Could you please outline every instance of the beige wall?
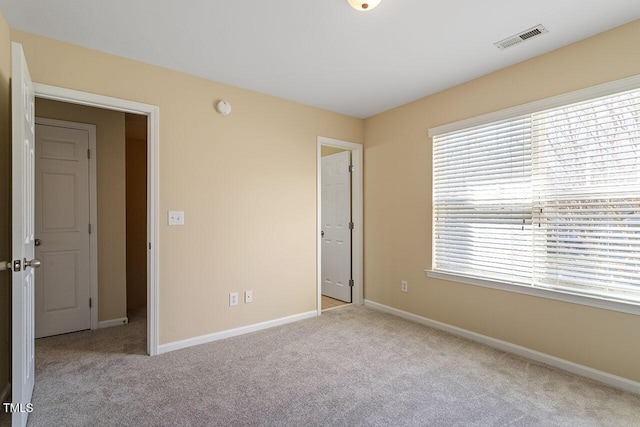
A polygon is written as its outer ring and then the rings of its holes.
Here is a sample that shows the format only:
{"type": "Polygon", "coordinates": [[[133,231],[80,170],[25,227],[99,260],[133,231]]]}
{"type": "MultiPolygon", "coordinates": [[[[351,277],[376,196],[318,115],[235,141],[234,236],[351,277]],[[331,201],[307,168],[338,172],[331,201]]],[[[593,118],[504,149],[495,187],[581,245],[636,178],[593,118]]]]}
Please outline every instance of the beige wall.
{"type": "Polygon", "coordinates": [[[640,382],[640,316],[632,315],[484,288],[426,278],[423,270],[431,267],[431,142],[426,134],[429,128],[640,73],[640,20],[629,24],[376,116],[365,121],[365,298],[383,304],[523,346],[640,382]],[[400,292],[401,280],[409,280],[409,293],[400,292]]]}
{"type": "Polygon", "coordinates": [[[12,31],[12,38],[23,45],[33,81],[156,105],[160,107],[160,235],[159,314],[160,344],[310,311],[316,310],[316,141],[318,135],[363,143],[363,120],[361,120],[110,55],[18,31],[12,31]],[[254,290],[254,302],[229,308],[228,292],[254,290]],[[166,226],[167,210],[185,210],[185,226],[166,226]],[[232,114],[225,117],[216,113],[213,104],[218,99],[228,100],[234,108],[232,114]]]}
{"type": "Polygon", "coordinates": [[[98,234],[98,316],[100,321],[122,318],[126,316],[126,242],[125,219],[125,128],[124,113],[43,99],[36,99],[36,116],[40,117],[71,121],[96,125],[96,163],[98,234]]]}
{"type": "MultiPolygon", "coordinates": [[[[9,219],[11,214],[10,189],[10,148],[11,142],[10,121],[10,88],[11,60],[10,31],[4,17],[0,12],[0,261],[9,260],[11,256],[10,228],[9,219]]],[[[0,394],[4,390],[10,376],[10,301],[11,277],[9,271],[0,271],[0,394]]]]}
{"type": "Polygon", "coordinates": [[[336,147],[326,146],[322,145],[324,146],[321,146],[321,157],[339,153],[347,150],[340,148],[336,147]]]}
{"type": "Polygon", "coordinates": [[[128,315],[134,310],[146,307],[147,301],[147,245],[146,178],[147,174],[146,165],[147,156],[146,147],[146,117],[126,113],[126,236],[126,253],[127,311],[128,315]],[[143,132],[138,132],[140,127],[143,132]],[[139,119],[140,124],[136,125],[139,119]]]}

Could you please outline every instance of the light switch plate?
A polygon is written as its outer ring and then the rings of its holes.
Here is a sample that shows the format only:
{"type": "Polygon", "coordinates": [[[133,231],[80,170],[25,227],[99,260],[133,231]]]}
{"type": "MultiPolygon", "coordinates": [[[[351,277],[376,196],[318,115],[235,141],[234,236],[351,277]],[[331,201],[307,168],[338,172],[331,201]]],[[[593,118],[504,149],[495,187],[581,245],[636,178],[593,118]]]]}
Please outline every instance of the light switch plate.
{"type": "Polygon", "coordinates": [[[168,211],[168,225],[171,226],[180,225],[184,225],[184,211],[168,211]]]}

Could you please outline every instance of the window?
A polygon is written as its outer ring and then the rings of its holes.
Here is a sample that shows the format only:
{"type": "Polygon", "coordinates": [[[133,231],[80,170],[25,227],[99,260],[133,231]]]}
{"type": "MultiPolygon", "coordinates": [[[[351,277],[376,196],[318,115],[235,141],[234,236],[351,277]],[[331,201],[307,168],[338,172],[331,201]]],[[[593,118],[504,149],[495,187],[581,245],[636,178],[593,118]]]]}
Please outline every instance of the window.
{"type": "Polygon", "coordinates": [[[433,135],[433,272],[492,281],[522,287],[640,306],[640,89],[534,111],[513,117],[433,135]]]}
{"type": "Polygon", "coordinates": [[[530,117],[518,117],[434,138],[433,166],[434,170],[433,206],[434,224],[434,269],[460,273],[517,283],[527,283],[532,275],[532,251],[533,245],[531,221],[532,217],[531,122],[530,117]]]}
{"type": "Polygon", "coordinates": [[[534,284],[625,300],[630,299],[640,301],[640,91],[638,90],[533,114],[533,130],[535,171],[534,180],[536,225],[534,229],[534,284]]]}

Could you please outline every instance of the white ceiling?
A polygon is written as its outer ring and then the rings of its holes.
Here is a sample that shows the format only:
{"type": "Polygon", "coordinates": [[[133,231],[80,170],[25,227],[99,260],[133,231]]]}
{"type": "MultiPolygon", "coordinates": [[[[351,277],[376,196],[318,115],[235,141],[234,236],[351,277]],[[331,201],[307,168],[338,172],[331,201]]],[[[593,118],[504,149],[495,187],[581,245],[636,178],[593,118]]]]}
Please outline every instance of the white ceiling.
{"type": "Polygon", "coordinates": [[[182,1],[156,0],[0,0],[0,7],[11,27],[83,46],[360,118],[365,118],[620,25],[640,18],[640,0],[535,0],[529,1],[497,0],[384,0],[374,11],[356,12],[343,0],[186,0],[182,1]],[[493,43],[542,23],[549,33],[503,51],[498,50],[493,43]]]}

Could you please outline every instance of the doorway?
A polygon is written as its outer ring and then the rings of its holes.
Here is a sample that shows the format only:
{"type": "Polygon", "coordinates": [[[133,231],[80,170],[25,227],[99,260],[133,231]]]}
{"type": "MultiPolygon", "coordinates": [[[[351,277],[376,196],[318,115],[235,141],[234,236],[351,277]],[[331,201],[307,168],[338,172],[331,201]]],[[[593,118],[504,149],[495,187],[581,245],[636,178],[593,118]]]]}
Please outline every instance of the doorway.
{"type": "Polygon", "coordinates": [[[133,270],[141,300],[135,304],[137,320],[143,322],[146,305],[146,116],[126,118],[128,113],[45,99],[36,98],[35,108],[37,117],[36,138],[36,255],[40,255],[44,265],[36,271],[36,334],[38,338],[83,330],[119,326],[129,323],[128,303],[129,270],[133,270]],[[145,126],[141,131],[129,123],[145,126]],[[133,151],[129,158],[131,164],[127,164],[127,151],[133,151]],[[136,150],[128,150],[126,145],[135,145],[136,150]]]}
{"type": "Polygon", "coordinates": [[[363,175],[362,166],[363,148],[361,144],[324,137],[317,138],[317,243],[317,307],[319,316],[324,308],[334,308],[346,303],[363,304],[363,264],[362,260],[363,240],[362,202],[363,196],[363,175]],[[330,268],[337,267],[342,273],[334,271],[327,272],[327,262],[333,258],[338,260],[330,268]],[[327,202],[330,198],[329,207],[337,203],[343,207],[327,209],[327,202]],[[343,189],[350,182],[351,197],[343,189]],[[339,220],[334,214],[336,209],[342,212],[339,220]],[[327,234],[330,229],[333,235],[327,234]]]}
{"type": "Polygon", "coordinates": [[[352,303],[352,255],[351,251],[353,223],[351,221],[351,181],[352,167],[350,150],[333,147],[321,146],[321,153],[321,239],[322,253],[321,266],[322,310],[329,309],[328,305],[335,307],[337,302],[352,303]]]}
{"type": "MultiPolygon", "coordinates": [[[[158,354],[158,288],[157,290],[159,248],[157,243],[159,233],[158,178],[159,166],[158,154],[159,140],[159,108],[155,106],[141,103],[42,84],[34,83],[34,90],[36,97],[44,99],[88,106],[106,110],[145,116],[147,121],[146,192],[146,210],[147,214],[145,247],[146,253],[146,288],[147,307],[146,318],[147,354],[152,355],[158,354]]],[[[108,320],[123,321],[123,319],[116,318],[108,320]]],[[[125,291],[122,295],[127,295],[125,291]]]]}

